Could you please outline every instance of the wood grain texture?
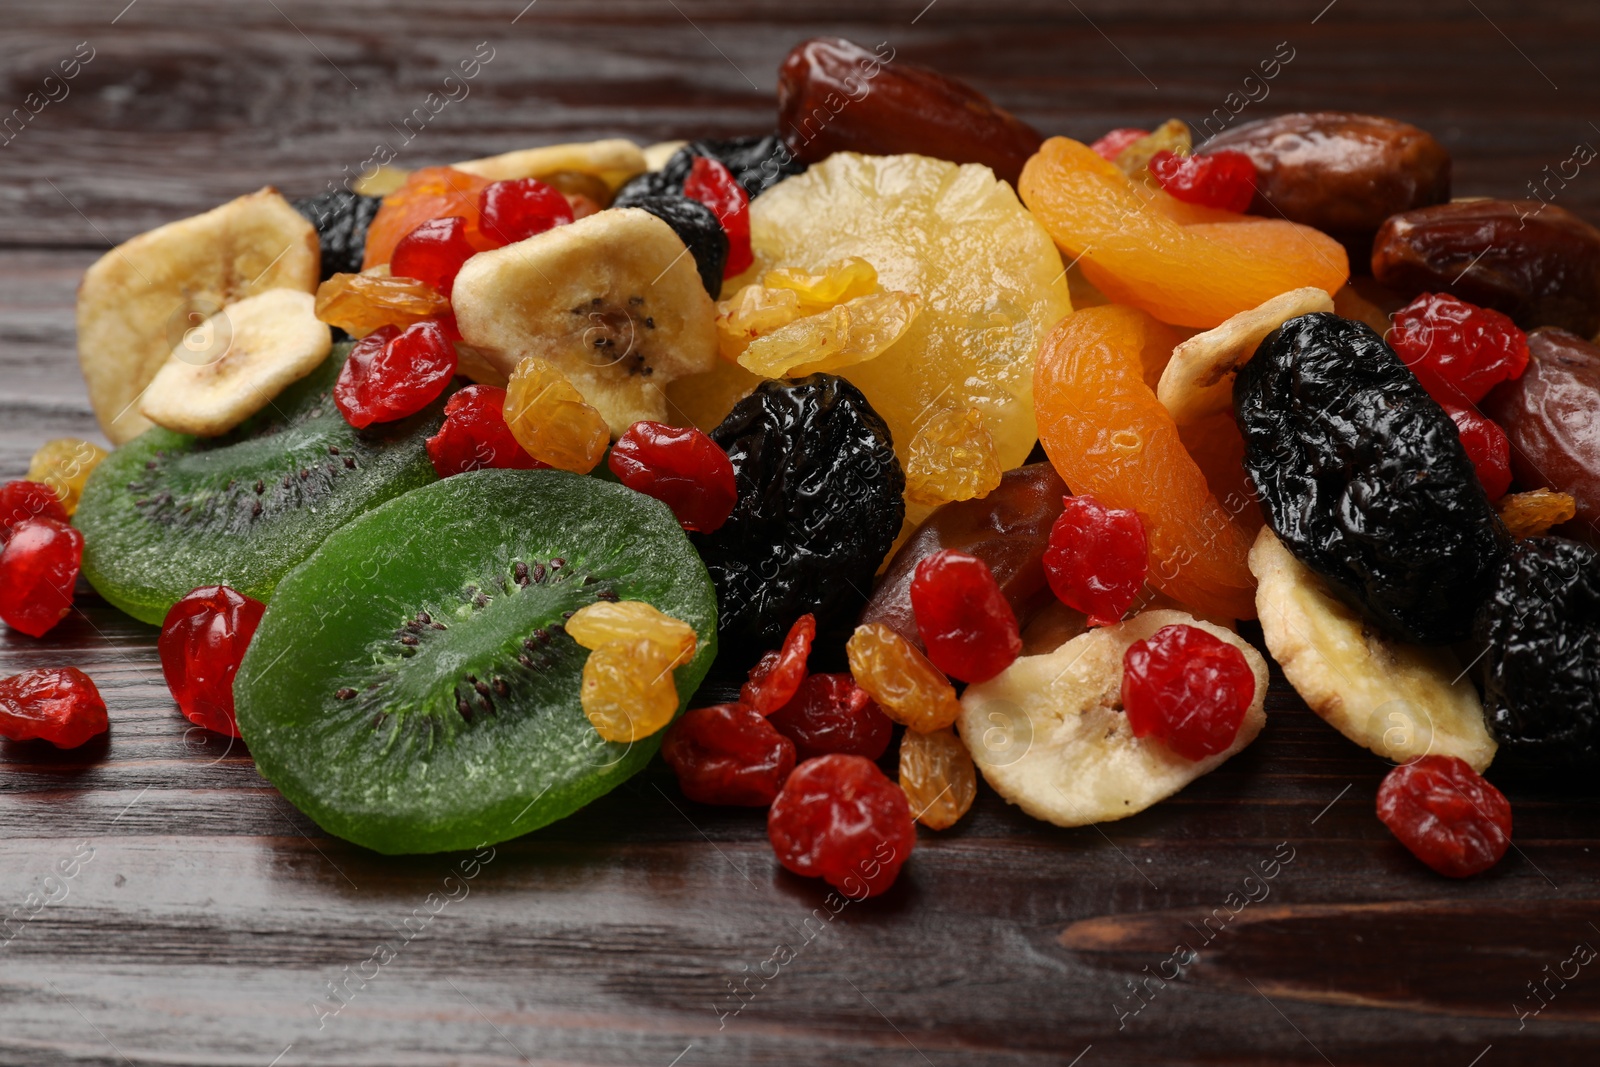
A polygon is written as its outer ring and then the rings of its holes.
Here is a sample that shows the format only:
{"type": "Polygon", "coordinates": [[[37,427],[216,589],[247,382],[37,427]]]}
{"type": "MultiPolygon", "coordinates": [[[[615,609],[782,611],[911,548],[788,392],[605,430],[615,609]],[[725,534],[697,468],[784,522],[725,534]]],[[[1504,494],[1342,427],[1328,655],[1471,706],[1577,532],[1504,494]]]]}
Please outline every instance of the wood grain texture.
{"type": "MultiPolygon", "coordinates": [[[[0,743],[0,1064],[682,1064],[1424,1064],[1589,1063],[1600,1034],[1600,971],[1568,962],[1580,941],[1600,945],[1598,801],[1501,762],[1491,775],[1514,801],[1517,849],[1488,876],[1458,884],[1431,876],[1386,834],[1371,810],[1386,765],[1332,733],[1277,682],[1260,742],[1168,803],[1121,823],[1066,832],[1024,818],[985,788],[969,818],[946,834],[924,833],[900,882],[887,897],[830,911],[819,888],[776,867],[758,814],[690,805],[660,765],[572,818],[499,848],[466,879],[461,856],[383,858],[324,836],[260,778],[242,747],[188,727],[165,694],[150,629],[83,594],[80,611],[42,641],[0,632],[0,671],[73,662],[97,679],[112,709],[111,735],[77,752],[0,743]],[[1181,943],[1199,953],[1172,981],[1151,980],[1181,943]],[[1293,849],[1268,880],[1261,866],[1293,849]]],[[[777,59],[802,36],[840,32],[967,77],[1044,130],[1081,136],[1176,115],[1198,121],[1284,40],[1297,55],[1246,118],[1295,108],[1344,107],[1393,114],[1432,129],[1454,151],[1459,192],[1512,194],[1600,131],[1600,81],[1591,64],[1600,13],[1590,2],[1375,2],[943,0],[878,5],[674,0],[423,3],[76,1],[6,10],[0,108],[16,107],[81,40],[96,49],[64,100],[46,106],[0,149],[0,477],[17,477],[43,437],[96,434],[75,368],[71,304],[78,275],[109,243],[268,183],[309,194],[361,162],[479,41],[496,51],[471,91],[404,146],[399,163],[415,166],[549,141],[620,133],[645,140],[766,128],[777,59]]],[[[1600,173],[1585,169],[1556,201],[1600,219],[1600,173]]]]}

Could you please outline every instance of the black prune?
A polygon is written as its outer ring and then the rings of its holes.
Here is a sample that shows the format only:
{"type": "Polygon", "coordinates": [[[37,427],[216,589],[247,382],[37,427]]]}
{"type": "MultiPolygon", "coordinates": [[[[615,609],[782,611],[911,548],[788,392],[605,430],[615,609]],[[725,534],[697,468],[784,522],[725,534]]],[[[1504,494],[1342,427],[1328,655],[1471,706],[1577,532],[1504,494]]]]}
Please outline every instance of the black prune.
{"type": "Polygon", "coordinates": [[[294,208],[312,223],[318,234],[321,252],[321,279],[325,280],[337,273],[360,273],[368,229],[381,204],[381,198],[361,195],[344,189],[337,189],[318,196],[293,202],[294,208]]]}
{"type": "Polygon", "coordinates": [[[1445,643],[1466,637],[1511,539],[1488,501],[1451,420],[1371,327],[1324,312],[1294,318],[1269,335],[1236,377],[1233,396],[1237,420],[1246,444],[1245,467],[1254,482],[1269,524],[1294,555],[1387,630],[1416,643],[1445,643]]]}
{"type": "Polygon", "coordinates": [[[815,374],[790,382],[766,380],[741,402],[709,436],[730,455],[740,492],[732,516],[717,532],[692,536],[718,592],[720,640],[738,656],[777,647],[799,615],[812,611],[822,632],[849,626],[871,588],[874,574],[899,533],[904,517],[904,476],[887,426],[856,387],[834,375],[815,374]]]}
{"type": "Polygon", "coordinates": [[[1600,767],[1600,553],[1581,543],[1557,537],[1537,537],[1519,541],[1499,569],[1491,594],[1478,616],[1477,636],[1485,645],[1483,680],[1491,730],[1501,745],[1524,752],[1548,766],[1600,767]]]}
{"type": "Polygon", "coordinates": [[[660,170],[639,175],[624,185],[617,193],[612,206],[637,206],[637,199],[681,193],[696,157],[709,157],[723,163],[752,199],[787,178],[806,171],[807,165],[796,160],[779,135],[752,135],[722,140],[701,140],[688,143],[674,154],[660,170]]]}
{"type": "Polygon", "coordinates": [[[699,202],[680,195],[641,198],[628,205],[650,212],[667,223],[684,243],[694,259],[702,281],[713,300],[718,299],[730,245],[729,239],[715,213],[699,202]]]}

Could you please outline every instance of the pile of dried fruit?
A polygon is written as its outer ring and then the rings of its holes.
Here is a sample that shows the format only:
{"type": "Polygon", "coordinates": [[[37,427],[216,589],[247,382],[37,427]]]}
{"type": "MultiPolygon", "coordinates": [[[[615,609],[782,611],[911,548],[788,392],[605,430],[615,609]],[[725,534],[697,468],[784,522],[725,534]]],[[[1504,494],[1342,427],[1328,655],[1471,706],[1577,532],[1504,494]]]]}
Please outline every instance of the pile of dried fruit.
{"type": "MultiPolygon", "coordinates": [[[[507,839],[569,814],[661,754],[692,802],[764,808],[777,861],[859,897],[889,889],[925,828],[956,825],[985,782],[1028,813],[1065,827],[1127,817],[1169,796],[1250,744],[1264,727],[1268,661],[1238,627],[1258,617],[1262,644],[1312,710],[1395,765],[1376,796],[1378,817],[1426,864],[1456,878],[1492,867],[1510,844],[1510,805],[1481,775],[1502,744],[1554,770],[1600,766],[1600,347],[1600,232],[1562,210],[1505,200],[1450,201],[1449,154],[1421,129],[1375,116],[1309,112],[1246,124],[1197,147],[1184,123],[1111,131],[1091,144],[1042,136],[965,85],[831,38],[798,46],[780,68],[780,134],[639,148],[623,140],[554,146],[399,174],[382,199],[344,190],[293,206],[269,188],[126,242],[90,269],[79,296],[80,358],[111,452],[71,439],[44,444],[24,479],[0,486],[0,620],[38,638],[71,614],[79,570],[109,602],[161,628],[160,659],[178,709],[200,727],[244,738],[264,775],[327,830],[384,852],[427,852],[507,839]],[[718,655],[738,699],[686,710],[718,655]]],[[[0,680],[0,736],[78,746],[109,727],[93,681],[66,666],[0,680]]]]}

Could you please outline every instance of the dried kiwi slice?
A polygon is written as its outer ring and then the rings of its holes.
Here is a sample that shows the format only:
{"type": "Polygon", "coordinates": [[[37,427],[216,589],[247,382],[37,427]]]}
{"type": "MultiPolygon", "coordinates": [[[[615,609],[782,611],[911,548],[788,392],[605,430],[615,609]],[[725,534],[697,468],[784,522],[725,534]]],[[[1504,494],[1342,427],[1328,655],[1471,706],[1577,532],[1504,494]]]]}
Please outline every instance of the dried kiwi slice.
{"type": "Polygon", "coordinates": [[[203,439],[155,428],[118,449],[97,467],[86,485],[74,522],[86,539],[82,573],[110,603],[142,621],[160,625],[171,605],[197,586],[223,583],[265,602],[284,574],[307,557],[331,532],[359,514],[409,490],[437,480],[423,442],[442,422],[443,398],[412,417],[358,431],[346,423],[331,399],[331,389],[350,347],[339,344],[322,366],[284,391],[265,410],[225,436],[203,439]]]}
{"type": "Polygon", "coordinates": [[[469,848],[518,836],[569,814],[640,770],[659,746],[660,734],[631,745],[602,742],[579,705],[580,676],[587,654],[561,628],[566,615],[599,599],[643,600],[695,627],[700,642],[694,659],[674,673],[683,708],[715,656],[716,596],[705,569],[667,506],[618,485],[558,471],[483,470],[455,476],[407,494],[349,523],[282,581],[235,679],[238,723],[261,772],[294,804],[330,833],[384,853],[417,853],[469,848]]]}

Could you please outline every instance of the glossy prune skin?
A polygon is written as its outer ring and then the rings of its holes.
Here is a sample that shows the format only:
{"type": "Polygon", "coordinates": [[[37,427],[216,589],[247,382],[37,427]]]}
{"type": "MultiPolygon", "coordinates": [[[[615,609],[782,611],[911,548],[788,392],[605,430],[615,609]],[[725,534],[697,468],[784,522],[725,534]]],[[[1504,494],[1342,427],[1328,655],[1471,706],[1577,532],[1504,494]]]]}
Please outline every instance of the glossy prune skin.
{"type": "Polygon", "coordinates": [[[1587,337],[1600,330],[1600,231],[1567,210],[1538,200],[1498,200],[1486,199],[1438,204],[1388,218],[1375,238],[1371,261],[1372,274],[1381,283],[1402,292],[1408,299],[1424,292],[1444,292],[1508,315],[1524,330],[1553,325],[1587,337]]]}
{"type": "Polygon", "coordinates": [[[1063,510],[1063,498],[1071,492],[1048,462],[1030,464],[1004,473],[1000,485],[983,498],[950,502],[938,507],[899,548],[860,615],[859,623],[884,622],[920,649],[923,645],[910,600],[910,588],[918,563],[942,549],[959,550],[985,561],[1022,627],[1053,599],[1042,563],[1053,523],[1063,510]]]}
{"type": "Polygon", "coordinates": [[[314,225],[320,243],[321,263],[320,280],[326,280],[336,273],[360,273],[368,229],[382,202],[381,198],[360,195],[345,189],[337,189],[318,196],[293,202],[294,208],[314,225]]]}
{"type": "Polygon", "coordinates": [[[619,190],[611,206],[634,206],[639,198],[666,195],[680,195],[696,158],[708,157],[724,164],[752,199],[787,178],[805,172],[807,164],[799,162],[776,133],[762,135],[752,135],[722,140],[710,139],[690,142],[676,152],[659,171],[647,172],[632,179],[619,190]]]}
{"type": "Polygon", "coordinates": [[[1237,376],[1234,387],[1235,415],[1246,444],[1244,464],[1255,486],[1269,525],[1295,556],[1384,629],[1415,643],[1445,643],[1466,638],[1511,538],[1488,501],[1451,419],[1371,327],[1324,312],[1293,318],[1267,337],[1237,376]]]}
{"type": "Polygon", "coordinates": [[[721,290],[724,270],[729,250],[729,238],[714,212],[699,202],[680,195],[639,198],[628,206],[645,210],[666,222],[689,249],[704,285],[713,300],[718,298],[721,290]]]}
{"type": "Polygon", "coordinates": [[[1530,360],[1522,376],[1497,386],[1482,402],[1482,412],[1500,425],[1511,443],[1511,469],[1518,484],[1526,489],[1547,488],[1573,496],[1578,520],[1586,529],[1586,540],[1600,532],[1600,421],[1594,414],[1600,407],[1600,347],[1562,330],[1547,327],[1533,331],[1528,337],[1530,360]]]}
{"type": "Polygon", "coordinates": [[[1552,767],[1600,768],[1600,553],[1585,544],[1557,537],[1537,537],[1518,541],[1497,574],[1491,595],[1478,616],[1477,636],[1485,645],[1483,683],[1490,728],[1500,744],[1552,767]]]}
{"type": "Polygon", "coordinates": [[[875,155],[918,154],[959,163],[979,163],[990,167],[998,177],[1015,185],[1023,166],[1042,144],[1042,135],[967,84],[919,65],[891,62],[894,53],[873,52],[845,39],[818,37],[798,44],[780,65],[778,95],[780,132],[795,158],[811,164],[841,150],[875,155]]]}
{"type": "Polygon", "coordinates": [[[720,641],[737,656],[753,656],[780,645],[793,622],[807,611],[815,614],[819,632],[846,628],[871,587],[873,576],[900,531],[904,515],[904,478],[887,426],[853,385],[833,375],[816,374],[790,382],[768,380],[742,401],[709,436],[727,453],[734,468],[740,497],[728,521],[714,533],[692,535],[718,593],[720,641]]]}

